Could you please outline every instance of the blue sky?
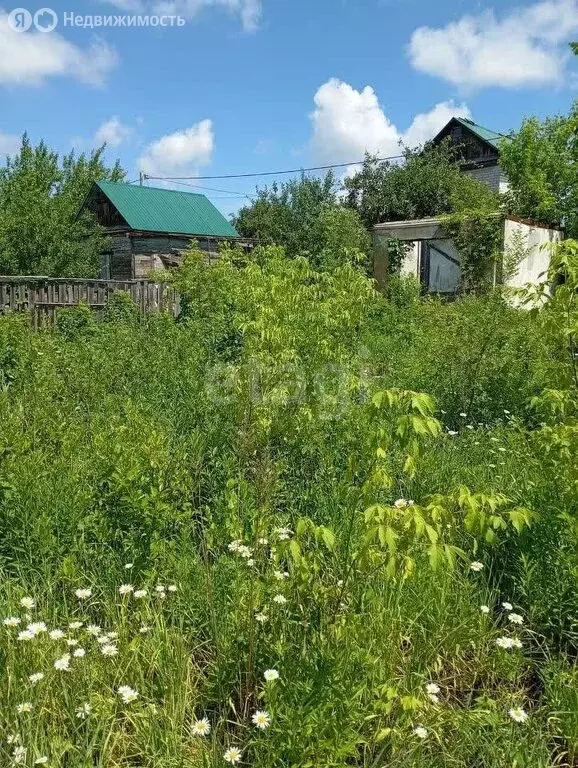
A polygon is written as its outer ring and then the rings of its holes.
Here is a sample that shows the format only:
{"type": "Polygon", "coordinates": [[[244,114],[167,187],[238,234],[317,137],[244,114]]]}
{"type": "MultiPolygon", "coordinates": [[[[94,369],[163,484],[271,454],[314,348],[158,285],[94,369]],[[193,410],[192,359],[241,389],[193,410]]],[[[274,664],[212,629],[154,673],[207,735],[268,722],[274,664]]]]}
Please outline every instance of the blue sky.
{"type": "MultiPolygon", "coordinates": [[[[35,141],[42,138],[59,150],[90,149],[98,139],[109,139],[108,159],[119,157],[132,180],[141,169],[158,176],[243,173],[358,160],[366,149],[384,154],[395,153],[400,139],[412,144],[428,139],[453,113],[469,115],[479,123],[504,133],[517,127],[525,115],[566,112],[576,95],[576,64],[568,52],[567,41],[578,37],[578,0],[540,0],[533,2],[458,0],[195,0],[115,0],[71,3],[66,0],[52,0],[51,7],[59,16],[59,26],[51,33],[13,31],[8,22],[9,6],[0,11],[0,153],[13,150],[18,134],[27,129],[35,141]],[[186,18],[185,26],[160,28],[74,28],[62,26],[64,12],[86,15],[132,15],[136,12],[178,14],[186,18]]],[[[255,179],[198,183],[227,191],[210,193],[211,199],[228,214],[244,199],[227,194],[254,192],[255,179]]]]}

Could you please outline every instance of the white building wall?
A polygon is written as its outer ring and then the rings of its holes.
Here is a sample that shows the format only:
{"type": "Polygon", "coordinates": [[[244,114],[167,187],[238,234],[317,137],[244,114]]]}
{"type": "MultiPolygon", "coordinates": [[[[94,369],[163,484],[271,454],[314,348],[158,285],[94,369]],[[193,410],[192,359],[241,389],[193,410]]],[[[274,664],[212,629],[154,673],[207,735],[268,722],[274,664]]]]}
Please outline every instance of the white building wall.
{"type": "Polygon", "coordinates": [[[515,273],[510,276],[506,276],[505,285],[512,288],[519,288],[531,283],[538,286],[547,280],[546,273],[550,264],[551,245],[562,241],[562,235],[560,231],[516,221],[508,218],[505,221],[504,248],[505,259],[515,251],[521,241],[526,254],[519,264],[515,273]]]}

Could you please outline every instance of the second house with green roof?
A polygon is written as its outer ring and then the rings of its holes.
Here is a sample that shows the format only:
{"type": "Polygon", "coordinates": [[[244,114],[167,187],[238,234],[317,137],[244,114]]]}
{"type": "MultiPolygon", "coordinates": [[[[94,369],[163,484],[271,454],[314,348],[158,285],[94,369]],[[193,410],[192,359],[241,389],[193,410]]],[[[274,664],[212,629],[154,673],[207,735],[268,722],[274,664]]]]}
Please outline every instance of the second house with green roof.
{"type": "Polygon", "coordinates": [[[108,181],[99,181],[92,186],[80,212],[89,211],[111,237],[111,248],[101,256],[101,275],[102,279],[119,280],[144,279],[151,270],[168,269],[181,263],[183,253],[189,248],[192,241],[196,241],[200,249],[206,253],[209,261],[218,258],[219,246],[221,242],[243,242],[233,226],[204,195],[175,190],[148,187],[108,181]]]}
{"type": "Polygon", "coordinates": [[[461,161],[461,171],[488,185],[494,191],[503,193],[508,190],[508,180],[500,166],[500,151],[504,141],[508,141],[508,137],[504,135],[483,127],[466,118],[453,117],[432,141],[438,145],[442,142],[449,140],[456,150],[461,161]]]}

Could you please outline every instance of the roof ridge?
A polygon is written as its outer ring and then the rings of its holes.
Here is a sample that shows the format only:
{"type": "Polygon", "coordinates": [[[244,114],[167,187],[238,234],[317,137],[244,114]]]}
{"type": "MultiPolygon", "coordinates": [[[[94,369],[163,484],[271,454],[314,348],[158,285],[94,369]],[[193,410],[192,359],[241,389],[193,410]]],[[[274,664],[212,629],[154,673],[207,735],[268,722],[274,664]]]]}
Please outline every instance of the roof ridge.
{"type": "Polygon", "coordinates": [[[122,181],[100,180],[96,182],[99,186],[100,184],[121,185],[136,190],[147,190],[156,192],[179,193],[196,196],[205,197],[204,193],[178,189],[170,189],[162,187],[154,187],[142,185],[137,185],[122,181]]]}
{"type": "Polygon", "coordinates": [[[498,132],[493,129],[488,128],[468,118],[456,117],[455,119],[461,122],[474,127],[478,128],[493,134],[498,137],[502,137],[507,138],[507,134],[505,134],[498,132]]]}

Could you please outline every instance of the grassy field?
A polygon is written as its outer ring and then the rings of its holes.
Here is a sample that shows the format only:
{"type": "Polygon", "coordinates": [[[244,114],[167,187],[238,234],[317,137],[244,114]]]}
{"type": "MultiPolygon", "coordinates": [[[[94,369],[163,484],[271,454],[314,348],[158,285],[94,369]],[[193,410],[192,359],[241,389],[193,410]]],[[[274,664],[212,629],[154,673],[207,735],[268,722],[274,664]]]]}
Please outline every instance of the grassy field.
{"type": "Polygon", "coordinates": [[[450,304],[418,300],[413,285],[400,283],[381,297],[364,276],[349,267],[318,274],[303,260],[285,261],[275,249],[267,249],[241,268],[225,259],[211,270],[193,255],[174,279],[185,297],[182,321],[155,315],[143,325],[122,295],[99,324],[81,308],[61,313],[57,330],[33,334],[22,317],[0,319],[0,765],[188,767],[239,765],[258,768],[422,766],[537,768],[578,765],[578,485],[572,287],[562,291],[538,313],[511,309],[499,297],[465,298],[450,304]]]}

